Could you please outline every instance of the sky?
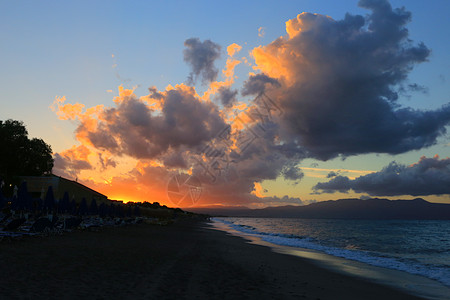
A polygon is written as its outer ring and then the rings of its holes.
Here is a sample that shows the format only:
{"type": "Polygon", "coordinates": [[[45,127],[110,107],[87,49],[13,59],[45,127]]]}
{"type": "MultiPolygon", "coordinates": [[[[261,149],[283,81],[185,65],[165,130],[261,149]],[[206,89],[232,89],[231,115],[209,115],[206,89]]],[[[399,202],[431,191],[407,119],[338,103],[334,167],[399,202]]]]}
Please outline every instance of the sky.
{"type": "Polygon", "coordinates": [[[353,198],[426,199],[433,202],[450,203],[450,50],[449,1],[364,0],[356,1],[299,0],[295,1],[230,1],[226,2],[188,1],[0,1],[0,120],[23,120],[31,137],[41,138],[52,146],[55,160],[54,174],[81,182],[113,199],[128,201],[156,201],[169,206],[243,205],[254,208],[283,205],[302,205],[317,201],[353,198]]]}

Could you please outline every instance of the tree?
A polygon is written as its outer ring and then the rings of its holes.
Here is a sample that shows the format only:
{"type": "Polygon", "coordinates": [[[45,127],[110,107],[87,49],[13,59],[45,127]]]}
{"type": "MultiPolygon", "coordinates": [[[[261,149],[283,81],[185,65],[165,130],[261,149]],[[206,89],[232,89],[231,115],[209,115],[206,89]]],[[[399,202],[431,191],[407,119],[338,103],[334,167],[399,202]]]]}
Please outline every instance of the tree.
{"type": "Polygon", "coordinates": [[[5,121],[0,121],[0,177],[4,177],[7,179],[22,175],[35,176],[50,174],[53,167],[52,148],[42,140],[37,138],[29,139],[27,130],[23,122],[9,119],[5,121]]]}

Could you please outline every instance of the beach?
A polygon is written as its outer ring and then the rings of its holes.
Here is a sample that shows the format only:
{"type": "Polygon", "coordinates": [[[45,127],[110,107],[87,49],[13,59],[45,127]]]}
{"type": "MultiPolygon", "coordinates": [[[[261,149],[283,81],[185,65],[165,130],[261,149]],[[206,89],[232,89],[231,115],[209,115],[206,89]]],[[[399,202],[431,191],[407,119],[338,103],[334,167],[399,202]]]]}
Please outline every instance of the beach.
{"type": "Polygon", "coordinates": [[[396,290],[357,278],[336,273],[319,267],[304,258],[272,252],[268,247],[250,244],[246,240],[215,229],[205,222],[190,221],[184,220],[168,226],[141,224],[115,228],[104,228],[94,231],[78,231],[50,237],[28,237],[18,240],[0,242],[0,299],[7,299],[121,299],[421,299],[396,290]]]}

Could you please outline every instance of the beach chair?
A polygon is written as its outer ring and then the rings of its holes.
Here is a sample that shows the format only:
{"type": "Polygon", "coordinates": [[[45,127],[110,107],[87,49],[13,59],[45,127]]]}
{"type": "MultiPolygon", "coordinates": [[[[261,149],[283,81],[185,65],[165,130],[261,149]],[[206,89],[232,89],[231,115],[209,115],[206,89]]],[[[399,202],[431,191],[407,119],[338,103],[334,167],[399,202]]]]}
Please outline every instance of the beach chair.
{"type": "Polygon", "coordinates": [[[5,231],[8,231],[15,230],[21,226],[26,220],[25,218],[17,218],[19,219],[14,219],[7,224],[4,228],[5,231]]]}
{"type": "Polygon", "coordinates": [[[48,218],[44,217],[45,218],[40,218],[34,222],[34,223],[31,228],[31,231],[36,232],[38,232],[43,233],[41,232],[48,233],[52,229],[53,225],[51,221],[48,218]]]}

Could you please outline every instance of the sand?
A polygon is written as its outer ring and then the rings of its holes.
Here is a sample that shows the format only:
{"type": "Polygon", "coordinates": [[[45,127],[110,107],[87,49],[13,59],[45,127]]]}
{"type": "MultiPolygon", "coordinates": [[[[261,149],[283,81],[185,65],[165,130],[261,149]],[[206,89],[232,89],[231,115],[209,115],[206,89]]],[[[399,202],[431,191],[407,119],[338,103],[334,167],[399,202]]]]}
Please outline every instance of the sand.
{"type": "Polygon", "coordinates": [[[204,223],[183,221],[169,226],[141,224],[118,228],[103,228],[98,231],[79,231],[56,236],[37,238],[29,237],[18,241],[0,242],[0,299],[206,299],[420,299],[396,290],[356,278],[335,273],[315,266],[306,259],[272,252],[268,247],[249,244],[245,240],[211,228],[204,223]]]}

